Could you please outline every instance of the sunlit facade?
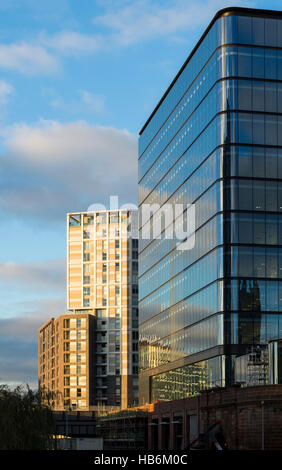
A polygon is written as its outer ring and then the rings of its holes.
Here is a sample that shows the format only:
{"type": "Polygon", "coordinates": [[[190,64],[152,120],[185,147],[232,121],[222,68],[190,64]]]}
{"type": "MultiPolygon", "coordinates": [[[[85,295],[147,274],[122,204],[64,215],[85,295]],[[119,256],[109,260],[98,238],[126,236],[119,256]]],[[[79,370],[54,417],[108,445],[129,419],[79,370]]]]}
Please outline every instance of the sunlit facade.
{"type": "Polygon", "coordinates": [[[75,316],[72,314],[63,314],[56,319],[52,318],[44,325],[40,329],[38,335],[38,369],[39,385],[41,389],[50,392],[49,399],[55,410],[62,410],[70,408],[74,410],[89,410],[94,404],[95,397],[94,362],[95,358],[94,351],[94,316],[87,314],[80,314],[75,316]]]}
{"type": "Polygon", "coordinates": [[[134,224],[136,224],[136,215],[135,211],[120,210],[79,213],[70,213],[67,217],[67,297],[68,309],[75,314],[87,313],[94,316],[95,320],[93,381],[94,385],[94,400],[93,405],[101,407],[120,407],[124,408],[136,404],[138,399],[138,241],[134,232],[134,224]]]}
{"type": "MultiPolygon", "coordinates": [[[[235,360],[255,345],[263,345],[282,335],[282,170],[282,12],[234,8],[219,11],[140,132],[139,147],[139,211],[146,204],[195,204],[195,248],[185,251],[177,250],[178,239],[166,239],[161,233],[159,238],[139,240],[139,264],[140,404],[157,399],[171,399],[184,397],[201,389],[228,385],[237,382],[235,360]]],[[[144,228],[141,221],[140,233],[144,228]]]]}

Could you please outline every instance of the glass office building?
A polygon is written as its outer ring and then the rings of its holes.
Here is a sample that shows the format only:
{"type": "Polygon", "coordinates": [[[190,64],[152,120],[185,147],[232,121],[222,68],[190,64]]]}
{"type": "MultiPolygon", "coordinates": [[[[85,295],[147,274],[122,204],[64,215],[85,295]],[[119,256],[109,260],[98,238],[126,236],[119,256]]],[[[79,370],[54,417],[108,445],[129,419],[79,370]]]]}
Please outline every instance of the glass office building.
{"type": "MultiPolygon", "coordinates": [[[[156,214],[160,214],[165,204],[195,204],[195,245],[191,250],[177,250],[178,238],[155,237],[139,240],[139,332],[140,336],[139,365],[139,384],[140,404],[159,399],[169,400],[188,396],[201,389],[229,385],[236,382],[236,360],[253,346],[262,345],[282,336],[282,201],[282,12],[237,8],[229,8],[218,12],[140,132],[139,147],[139,207],[141,211],[145,204],[159,204],[156,214]]],[[[172,226],[177,226],[178,221],[175,215],[172,226]]],[[[139,231],[145,230],[141,219],[139,231]]]]}

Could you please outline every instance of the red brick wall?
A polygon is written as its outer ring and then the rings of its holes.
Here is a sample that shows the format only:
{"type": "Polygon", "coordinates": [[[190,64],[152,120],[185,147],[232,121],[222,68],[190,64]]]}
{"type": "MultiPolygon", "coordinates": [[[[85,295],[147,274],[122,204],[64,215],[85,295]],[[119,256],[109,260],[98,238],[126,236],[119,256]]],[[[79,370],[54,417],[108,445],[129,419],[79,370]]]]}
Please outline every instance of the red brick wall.
{"type": "Polygon", "coordinates": [[[190,440],[190,416],[194,414],[194,418],[198,423],[198,431],[205,432],[208,426],[219,420],[222,424],[222,430],[230,449],[254,450],[262,448],[262,400],[264,404],[264,450],[282,450],[282,385],[264,386],[243,388],[231,387],[226,389],[204,392],[198,397],[168,402],[155,403],[153,412],[149,413],[148,428],[148,434],[149,448],[151,448],[152,430],[151,421],[159,419],[159,449],[162,449],[162,434],[166,432],[170,434],[170,449],[175,449],[176,440],[173,421],[181,417],[183,424],[183,433],[182,448],[186,447],[190,440]],[[161,425],[160,423],[169,418],[170,425],[161,425]]]}

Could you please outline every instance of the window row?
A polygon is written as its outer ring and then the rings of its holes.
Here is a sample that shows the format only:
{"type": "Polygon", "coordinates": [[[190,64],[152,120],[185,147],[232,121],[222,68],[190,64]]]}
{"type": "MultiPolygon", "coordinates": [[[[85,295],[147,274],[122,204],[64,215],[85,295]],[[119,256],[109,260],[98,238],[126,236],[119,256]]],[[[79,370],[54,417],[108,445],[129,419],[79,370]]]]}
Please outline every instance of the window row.
{"type": "Polygon", "coordinates": [[[265,344],[274,339],[281,338],[282,330],[282,315],[278,313],[274,314],[269,313],[265,314],[257,313],[250,314],[239,312],[241,313],[233,313],[226,317],[225,324],[225,335],[228,342],[232,344],[244,344],[248,345],[265,344]]]}
{"type": "Polygon", "coordinates": [[[266,245],[282,245],[282,217],[277,214],[271,214],[259,213],[253,212],[255,213],[231,213],[226,220],[227,239],[230,243],[234,243],[266,245]]]}
{"type": "Polygon", "coordinates": [[[225,386],[224,374],[222,372],[222,356],[218,356],[213,358],[176,369],[174,369],[162,374],[154,375],[151,379],[151,395],[153,401],[160,400],[168,401],[186,398],[193,395],[201,390],[212,388],[225,386]]]}
{"type": "Polygon", "coordinates": [[[272,181],[254,180],[240,179],[236,180],[234,179],[230,181],[230,210],[242,210],[276,212],[282,212],[282,181],[272,181]]]}
{"type": "Polygon", "coordinates": [[[227,300],[228,298],[227,306],[227,310],[237,311],[238,310],[256,312],[264,311],[277,312],[282,310],[282,285],[281,281],[253,279],[242,279],[240,280],[234,280],[230,281],[227,287],[227,300]]]}
{"type": "Polygon", "coordinates": [[[238,247],[232,247],[230,252],[231,256],[230,271],[229,276],[240,277],[274,278],[282,278],[282,248],[264,247],[240,246],[238,247]]]}
{"type": "Polygon", "coordinates": [[[142,228],[139,233],[139,246],[140,248],[139,255],[150,246],[150,251],[154,250],[153,243],[157,242],[159,238],[163,239],[170,238],[179,243],[181,241],[196,230],[217,213],[222,210],[222,192],[223,188],[221,180],[212,186],[200,197],[194,202],[190,198],[190,184],[186,183],[169,199],[166,207],[169,212],[177,207],[181,209],[179,216],[171,224],[169,218],[164,217],[163,209],[158,210],[154,215],[142,228]],[[182,209],[184,213],[182,214],[182,209]]]}
{"type": "Polygon", "coordinates": [[[157,290],[152,293],[140,302],[139,305],[140,318],[143,321],[148,318],[157,314],[182,300],[193,293],[219,278],[221,278],[223,273],[222,270],[223,264],[222,257],[223,255],[222,248],[218,248],[184,271],[179,274],[157,290]]]}
{"type": "MultiPolygon", "coordinates": [[[[187,85],[183,93],[183,97],[167,120],[167,116],[161,112],[161,106],[157,111],[153,119],[158,119],[159,127],[155,127],[155,134],[151,134],[152,142],[140,159],[141,178],[149,167],[152,162],[152,154],[156,151],[160,153],[158,146],[162,149],[160,143],[165,144],[169,141],[168,137],[172,138],[184,122],[183,114],[186,114],[186,119],[195,108],[214,83],[220,78],[237,77],[271,80],[281,80],[282,72],[282,51],[269,48],[255,48],[244,46],[224,46],[217,50],[212,56],[201,73],[197,78],[194,85],[199,94],[195,96],[196,100],[191,101],[191,110],[187,112],[183,112],[188,103],[187,100],[192,98],[193,85],[189,91],[187,85]]],[[[144,132],[140,138],[140,142],[139,147],[141,156],[144,146],[144,132]]],[[[178,85],[176,83],[170,93],[177,95],[178,85]]],[[[175,107],[176,100],[171,109],[175,107]]]]}
{"type": "Polygon", "coordinates": [[[176,333],[163,339],[161,339],[152,344],[140,343],[139,352],[140,350],[139,363],[140,370],[150,369],[179,359],[219,345],[223,344],[224,331],[223,326],[223,315],[220,314],[206,319],[201,322],[176,333]]]}
{"type": "Polygon", "coordinates": [[[139,280],[140,299],[144,298],[144,297],[184,269],[213,249],[218,245],[222,244],[222,216],[219,215],[206,224],[193,235],[193,245],[192,249],[182,250],[175,249],[166,256],[161,259],[152,269],[144,274],[139,280]]]}
{"type": "MultiPolygon", "coordinates": [[[[141,323],[139,329],[140,337],[140,341],[146,340],[146,342],[151,343],[201,320],[218,312],[223,311],[223,282],[219,281],[214,283],[173,306],[167,310],[143,323],[141,323]]],[[[143,322],[144,319],[139,318],[143,322]]]]}

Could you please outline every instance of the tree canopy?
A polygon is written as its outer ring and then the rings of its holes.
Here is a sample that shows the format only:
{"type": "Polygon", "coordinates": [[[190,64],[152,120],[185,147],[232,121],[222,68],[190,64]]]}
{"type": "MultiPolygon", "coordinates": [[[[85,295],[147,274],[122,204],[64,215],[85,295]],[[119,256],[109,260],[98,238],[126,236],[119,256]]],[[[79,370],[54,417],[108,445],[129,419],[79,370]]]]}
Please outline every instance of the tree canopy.
{"type": "Polygon", "coordinates": [[[55,424],[52,412],[49,405],[50,397],[44,391],[32,391],[28,385],[25,387],[21,386],[11,389],[6,385],[0,385],[0,450],[40,450],[53,449],[55,444],[55,424]]]}

